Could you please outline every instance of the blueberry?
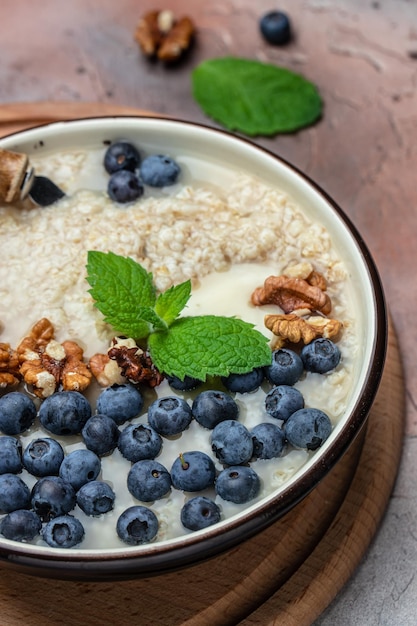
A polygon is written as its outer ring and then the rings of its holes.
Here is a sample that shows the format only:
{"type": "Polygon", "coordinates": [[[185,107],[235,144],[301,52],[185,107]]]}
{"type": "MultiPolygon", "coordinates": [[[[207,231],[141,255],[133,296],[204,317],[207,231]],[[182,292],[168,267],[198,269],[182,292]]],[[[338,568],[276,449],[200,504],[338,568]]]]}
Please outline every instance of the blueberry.
{"type": "Polygon", "coordinates": [[[277,419],[286,421],[292,413],[304,407],[304,400],[303,396],[299,390],[291,386],[285,385],[280,385],[273,388],[267,395],[265,399],[265,408],[268,414],[277,419]]]}
{"type": "Polygon", "coordinates": [[[25,448],[23,454],[23,464],[26,470],[33,475],[39,477],[58,475],[60,466],[64,458],[64,451],[59,442],[51,438],[45,437],[32,440],[25,448]]]}
{"type": "Polygon", "coordinates": [[[206,528],[220,521],[221,517],[221,512],[219,506],[212,500],[204,496],[196,496],[185,503],[181,510],[180,516],[183,526],[188,529],[194,531],[206,528]]]}
{"type": "Polygon", "coordinates": [[[50,520],[45,526],[42,532],[42,536],[45,542],[50,546],[56,548],[70,548],[81,543],[85,534],[84,528],[81,522],[76,518],[70,515],[62,515],[50,520]]]}
{"type": "Polygon", "coordinates": [[[23,467],[22,464],[22,447],[19,441],[15,437],[9,436],[0,437],[0,474],[9,473],[17,474],[21,472],[23,467]]]}
{"type": "Polygon", "coordinates": [[[30,541],[36,537],[40,532],[42,525],[40,518],[35,512],[24,509],[18,509],[7,514],[2,520],[0,524],[0,533],[7,539],[17,541],[30,541]]]}
{"type": "Polygon", "coordinates": [[[253,428],[251,432],[253,443],[253,457],[260,459],[269,459],[279,457],[282,455],[285,445],[285,435],[283,429],[278,426],[278,425],[270,423],[260,423],[253,428]]]}
{"type": "Polygon", "coordinates": [[[105,415],[97,414],[88,419],[81,432],[86,447],[97,455],[100,456],[106,455],[112,452],[117,446],[120,434],[119,428],[116,423],[111,417],[105,415]]]}
{"type": "Polygon", "coordinates": [[[208,390],[200,393],[194,400],[192,406],[192,412],[195,419],[202,426],[209,429],[213,429],[216,425],[225,420],[234,420],[238,419],[239,411],[238,406],[234,399],[225,392],[214,390],[208,390]]]}
{"type": "Polygon", "coordinates": [[[318,449],[329,436],[332,430],[330,418],[322,410],[311,408],[306,408],[297,411],[290,416],[284,426],[286,438],[293,447],[300,449],[314,450],[318,449]]]}
{"type": "Polygon", "coordinates": [[[185,376],[183,380],[175,376],[166,376],[168,382],[171,388],[181,391],[187,391],[192,390],[196,388],[202,384],[201,380],[189,376],[185,376]]]}
{"type": "Polygon", "coordinates": [[[265,375],[270,382],[275,385],[293,385],[299,380],[304,371],[304,367],[301,357],[295,352],[286,348],[281,348],[272,352],[272,361],[271,365],[265,368],[265,375]]]}
{"type": "Polygon", "coordinates": [[[111,418],[119,425],[137,416],[141,411],[143,407],[143,398],[140,392],[134,385],[128,383],[120,385],[113,385],[103,390],[98,397],[96,407],[98,413],[106,415],[111,418]]]}
{"type": "Polygon", "coordinates": [[[340,351],[337,345],[329,339],[323,338],[319,338],[312,341],[311,343],[304,346],[301,352],[301,356],[305,369],[310,372],[323,374],[328,372],[336,367],[340,361],[341,355],[340,351]]]}
{"type": "Polygon", "coordinates": [[[89,403],[85,397],[79,392],[75,391],[61,391],[46,398],[41,405],[39,411],[39,418],[42,425],[45,429],[54,434],[63,436],[76,434],[80,433],[87,420],[91,417],[91,408],[89,403]]]}
{"type": "Polygon", "coordinates": [[[214,464],[211,458],[206,454],[200,451],[190,451],[180,454],[174,462],[171,468],[171,477],[173,486],[177,489],[190,492],[201,491],[214,484],[215,477],[216,473],[214,464]]]}
{"type": "Polygon", "coordinates": [[[288,43],[291,39],[291,27],[289,18],[285,13],[278,11],[270,11],[261,18],[259,26],[263,36],[268,43],[275,45],[282,45],[288,43]]]}
{"type": "Polygon", "coordinates": [[[218,424],[213,430],[211,436],[211,446],[214,453],[222,464],[237,465],[247,462],[252,457],[253,451],[253,445],[252,438],[247,428],[240,422],[233,420],[226,420],[218,424]]]}
{"type": "Polygon", "coordinates": [[[167,469],[161,464],[154,460],[142,460],[133,464],[128,474],[127,481],[128,491],[137,499],[144,502],[151,502],[161,498],[171,491],[171,478],[167,469]]]}
{"type": "Polygon", "coordinates": [[[42,521],[47,521],[58,516],[66,514],[74,508],[76,503],[76,495],[73,487],[58,476],[41,477],[35,484],[32,489],[31,496],[31,502],[33,510],[38,514],[42,521]]]}
{"type": "Polygon", "coordinates": [[[62,462],[59,470],[59,474],[62,479],[69,484],[77,491],[80,487],[86,483],[96,479],[101,470],[101,463],[100,459],[93,451],[86,449],[76,449],[67,455],[62,462]]]}
{"type": "Polygon", "coordinates": [[[78,505],[86,515],[93,516],[98,516],[112,510],[114,505],[115,497],[115,493],[108,483],[94,480],[85,484],[78,490],[76,495],[77,503],[78,505]]]}
{"type": "Polygon", "coordinates": [[[229,391],[241,393],[249,393],[257,390],[262,383],[264,376],[264,372],[263,368],[256,368],[249,372],[242,374],[231,374],[227,377],[222,377],[222,382],[229,391]]]}
{"type": "Polygon", "coordinates": [[[109,179],[107,187],[107,191],[110,198],[115,202],[121,204],[125,204],[136,200],[143,195],[144,190],[142,185],[137,176],[132,172],[125,170],[121,170],[112,174],[109,179]]]}
{"type": "Polygon", "coordinates": [[[162,187],[174,184],[177,180],[180,173],[180,168],[176,162],[170,157],[163,155],[152,155],[144,159],[140,167],[140,176],[144,184],[155,187],[162,187]]]}
{"type": "Polygon", "coordinates": [[[30,507],[30,489],[22,479],[14,474],[10,473],[6,473],[1,475],[0,476],[0,513],[8,513],[20,509],[26,509],[30,507]]]}
{"type": "Polygon", "coordinates": [[[150,542],[154,539],[157,534],[159,526],[157,517],[149,508],[142,506],[132,506],[124,511],[117,520],[116,530],[119,537],[122,541],[130,545],[137,545],[150,542]]]}
{"type": "Polygon", "coordinates": [[[191,408],[184,399],[174,396],[167,396],[156,400],[149,406],[148,413],[148,421],[152,428],[158,433],[164,436],[170,436],[178,434],[186,429],[192,421],[192,413],[191,408]]]}
{"type": "Polygon", "coordinates": [[[119,141],[111,144],[105,152],[104,161],[104,167],[109,174],[122,170],[134,171],[139,167],[141,159],[138,151],[135,146],[128,142],[124,141],[119,141]]]}
{"type": "Polygon", "coordinates": [[[162,438],[150,425],[144,424],[130,424],[122,431],[119,440],[118,446],[121,453],[125,458],[134,463],[140,460],[149,459],[154,459],[159,453],[162,447],[162,438]]]}
{"type": "Polygon", "coordinates": [[[215,486],[216,492],[222,499],[239,504],[245,503],[254,498],[260,493],[260,479],[257,473],[249,466],[231,466],[224,470],[218,475],[215,486]]]}
{"type": "Polygon", "coordinates": [[[13,435],[22,433],[32,425],[36,417],[37,411],[36,407],[33,401],[30,397],[23,393],[15,391],[6,394],[0,398],[0,431],[7,435],[13,435]]]}

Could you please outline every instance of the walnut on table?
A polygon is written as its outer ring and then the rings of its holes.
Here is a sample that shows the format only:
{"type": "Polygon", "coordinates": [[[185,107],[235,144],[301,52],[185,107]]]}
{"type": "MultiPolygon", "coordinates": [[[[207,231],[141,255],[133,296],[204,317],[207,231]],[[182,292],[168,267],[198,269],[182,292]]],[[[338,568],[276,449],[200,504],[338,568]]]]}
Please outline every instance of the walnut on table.
{"type": "Polygon", "coordinates": [[[87,365],[83,360],[83,349],[74,341],[65,341],[61,344],[53,338],[55,333],[52,323],[46,318],[42,318],[32,328],[30,332],[20,343],[16,350],[20,364],[19,371],[21,376],[25,382],[33,387],[34,394],[42,399],[51,395],[61,387],[66,391],[84,391],[89,385],[92,379],[92,375],[87,365]]]}
{"type": "Polygon", "coordinates": [[[190,48],[195,32],[195,28],[192,20],[188,17],[183,17],[177,20],[171,11],[166,10],[164,11],[151,11],[147,13],[139,20],[135,33],[135,39],[139,45],[143,53],[148,57],[155,57],[165,62],[175,62],[190,48]]]}

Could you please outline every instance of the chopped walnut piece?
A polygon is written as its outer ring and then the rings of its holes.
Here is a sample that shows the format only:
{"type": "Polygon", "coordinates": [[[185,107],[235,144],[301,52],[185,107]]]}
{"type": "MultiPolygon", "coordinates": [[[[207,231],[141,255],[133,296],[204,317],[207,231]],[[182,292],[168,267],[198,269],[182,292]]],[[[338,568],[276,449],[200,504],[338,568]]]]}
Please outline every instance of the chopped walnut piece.
{"type": "Polygon", "coordinates": [[[45,347],[54,336],[54,328],[51,322],[47,318],[43,318],[34,325],[29,333],[20,343],[17,348],[17,352],[19,357],[19,361],[22,362],[28,358],[31,352],[43,351],[45,347]]]}
{"type": "Polygon", "coordinates": [[[45,398],[51,395],[62,385],[63,390],[73,390],[82,391],[86,389],[91,381],[92,375],[87,366],[83,361],[83,351],[79,345],[72,341],[66,341],[61,344],[54,339],[54,328],[51,322],[44,318],[33,326],[29,334],[20,343],[17,349],[20,366],[19,372],[27,384],[33,386],[33,391],[38,397],[45,398]]]}
{"type": "Polygon", "coordinates": [[[84,391],[89,385],[92,378],[92,374],[83,359],[84,354],[82,349],[76,342],[70,341],[64,341],[62,345],[65,352],[65,357],[61,373],[61,380],[62,386],[65,391],[84,391]]]}
{"type": "Polygon", "coordinates": [[[338,335],[342,328],[342,323],[338,320],[317,316],[313,316],[306,320],[293,313],[294,314],[276,315],[266,315],[264,321],[265,325],[275,336],[273,344],[274,349],[283,346],[286,342],[297,343],[301,341],[306,345],[318,337],[330,338],[338,335]]]}
{"type": "Polygon", "coordinates": [[[324,276],[319,272],[314,269],[313,265],[309,262],[302,262],[289,266],[283,271],[283,275],[293,278],[300,278],[306,280],[310,285],[318,287],[323,291],[326,291],[327,287],[327,282],[324,276]]]}
{"type": "Polygon", "coordinates": [[[332,306],[330,296],[317,286],[312,285],[304,279],[291,277],[284,275],[280,276],[271,276],[266,279],[263,287],[256,288],[252,295],[251,300],[254,305],[276,304],[286,313],[291,313],[298,309],[308,309],[314,311],[318,311],[326,315],[330,314],[332,306]]]}
{"type": "Polygon", "coordinates": [[[90,369],[100,386],[105,387],[115,384],[122,384],[126,382],[126,380],[122,374],[121,369],[115,360],[111,360],[108,354],[101,354],[99,353],[94,355],[90,358],[89,365],[90,369]]]}
{"type": "Polygon", "coordinates": [[[159,385],[162,381],[164,377],[157,369],[154,365],[148,353],[145,352],[136,346],[131,347],[116,344],[107,352],[110,359],[115,360],[120,368],[123,375],[127,379],[133,383],[144,383],[153,388],[159,385]]]}
{"type": "Polygon", "coordinates": [[[6,343],[0,343],[0,388],[17,385],[16,384],[20,381],[21,377],[19,370],[19,359],[16,351],[11,348],[10,344],[6,343]]]}
{"type": "Polygon", "coordinates": [[[146,56],[151,57],[155,56],[159,59],[165,62],[172,62],[178,60],[190,46],[194,35],[195,29],[194,25],[190,18],[184,17],[177,20],[171,11],[150,11],[143,16],[138,22],[135,33],[135,39],[146,56]]]}
{"type": "Polygon", "coordinates": [[[152,388],[160,384],[164,378],[154,365],[148,353],[146,353],[139,347],[133,339],[127,338],[116,337],[112,340],[112,344],[106,354],[95,354],[90,360],[89,364],[91,371],[100,385],[104,387],[124,383],[128,380],[134,384],[143,383],[152,388]]]}

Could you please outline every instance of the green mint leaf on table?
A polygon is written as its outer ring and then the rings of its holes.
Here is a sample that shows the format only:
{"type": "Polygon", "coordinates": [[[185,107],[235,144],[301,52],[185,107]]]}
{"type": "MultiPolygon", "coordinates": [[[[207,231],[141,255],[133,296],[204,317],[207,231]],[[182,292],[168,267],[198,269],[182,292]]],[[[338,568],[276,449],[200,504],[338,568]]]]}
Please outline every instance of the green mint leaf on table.
{"type": "Polygon", "coordinates": [[[229,130],[238,131],[250,136],[264,135],[268,136],[296,131],[317,121],[322,113],[322,100],[316,87],[302,76],[282,67],[253,60],[234,57],[223,57],[202,62],[192,73],[193,96],[206,114],[229,130]]]}
{"type": "Polygon", "coordinates": [[[179,285],[174,286],[159,295],[156,301],[155,308],[156,313],[165,321],[168,326],[175,320],[186,305],[191,295],[191,281],[189,280],[179,285]]]}
{"type": "Polygon", "coordinates": [[[226,376],[230,373],[244,373],[256,367],[261,367],[271,362],[271,352],[267,338],[254,329],[252,325],[239,319],[210,315],[206,316],[186,317],[177,319],[169,328],[169,332],[152,334],[149,338],[148,345],[153,362],[159,370],[169,375],[175,375],[182,379],[186,375],[203,380],[208,376],[226,376]]]}
{"type": "Polygon", "coordinates": [[[234,317],[224,317],[215,315],[179,317],[191,295],[191,281],[186,281],[156,296],[152,275],[132,259],[109,253],[89,251],[87,266],[87,280],[91,287],[90,292],[104,318],[117,332],[135,339],[147,339],[147,346],[155,366],[162,372],[183,379],[186,375],[203,380],[208,376],[226,376],[231,373],[246,373],[254,368],[271,364],[271,351],[267,338],[250,324],[234,317]]]}

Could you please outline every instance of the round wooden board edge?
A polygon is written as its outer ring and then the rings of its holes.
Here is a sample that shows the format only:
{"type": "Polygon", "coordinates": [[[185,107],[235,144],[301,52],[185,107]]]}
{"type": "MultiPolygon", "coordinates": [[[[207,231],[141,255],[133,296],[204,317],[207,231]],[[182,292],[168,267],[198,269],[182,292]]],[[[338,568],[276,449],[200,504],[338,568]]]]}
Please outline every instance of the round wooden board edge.
{"type": "Polygon", "coordinates": [[[405,404],[405,391],[402,364],[396,334],[390,319],[387,357],[380,387],[368,420],[367,431],[358,467],[345,499],[328,531],[312,553],[288,581],[282,586],[264,603],[244,620],[240,622],[240,626],[311,626],[329,606],[352,576],[372,542],[384,517],[397,475],[403,447],[405,404]]]}
{"type": "MultiPolygon", "coordinates": [[[[322,614],[349,579],[360,562],[371,542],[384,515],[394,484],[401,456],[404,422],[404,387],[401,362],[394,329],[390,320],[387,359],[380,390],[371,413],[360,464],[344,502],[329,530],[310,556],[290,579],[254,612],[241,622],[241,626],[278,624],[282,626],[309,626],[322,614]],[[376,416],[387,414],[389,407],[391,418],[383,420],[383,436],[390,428],[392,435],[390,453],[388,456],[381,437],[375,431],[376,416]],[[378,398],[383,397],[384,383],[395,397],[378,402],[378,398]],[[376,479],[378,483],[378,490],[372,493],[372,486],[376,479]],[[383,453],[384,463],[378,463],[383,453]],[[374,445],[379,440],[379,446],[374,445]]],[[[0,136],[41,124],[68,119],[108,115],[147,115],[155,117],[164,115],[132,107],[105,103],[56,101],[52,102],[38,102],[12,103],[0,105],[0,136]]]]}

